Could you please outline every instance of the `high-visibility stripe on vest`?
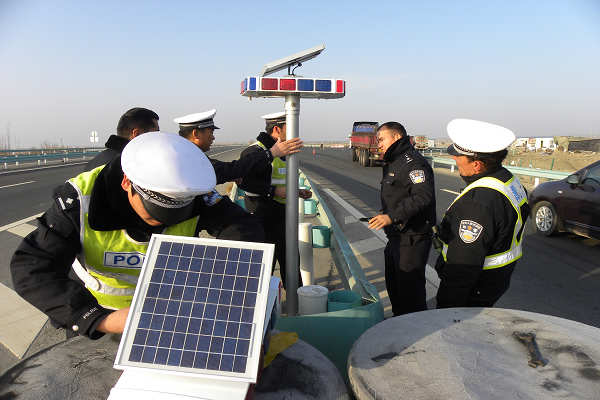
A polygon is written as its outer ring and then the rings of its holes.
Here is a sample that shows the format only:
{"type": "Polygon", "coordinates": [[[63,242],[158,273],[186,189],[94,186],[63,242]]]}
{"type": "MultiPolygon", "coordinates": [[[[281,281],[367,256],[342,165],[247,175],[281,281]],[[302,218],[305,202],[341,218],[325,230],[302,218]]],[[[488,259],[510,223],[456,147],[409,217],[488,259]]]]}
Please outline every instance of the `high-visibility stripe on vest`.
{"type": "MultiPolygon", "coordinates": [[[[278,187],[285,187],[286,183],[287,165],[285,161],[278,157],[274,157],[274,158],[271,164],[272,168],[271,179],[271,185],[278,187]]],[[[274,196],[273,199],[281,204],[285,204],[286,202],[285,198],[274,196]]],[[[263,149],[267,150],[266,146],[262,142],[257,142],[253,145],[257,145],[263,149]]]]}
{"type": "MultiPolygon", "coordinates": [[[[483,187],[492,189],[497,191],[504,195],[508,200],[517,214],[517,220],[513,232],[510,248],[503,252],[486,256],[484,260],[483,270],[503,267],[517,260],[522,257],[522,241],[523,237],[522,233],[523,221],[521,212],[521,208],[527,201],[527,196],[523,187],[515,176],[514,176],[505,183],[496,178],[490,177],[485,177],[481,178],[467,186],[459,196],[458,195],[447,209],[450,210],[454,203],[471,190],[477,187],[483,187]]],[[[448,246],[443,240],[442,253],[444,261],[447,261],[447,256],[448,246]]]]}
{"type": "MultiPolygon", "coordinates": [[[[82,280],[101,306],[112,309],[117,309],[128,307],[131,303],[145,254],[148,246],[148,242],[139,242],[130,237],[125,229],[109,231],[97,231],[90,228],[88,221],[89,200],[97,177],[104,166],[100,166],[90,171],[82,173],[68,181],[78,193],[80,201],[80,233],[81,251],[73,265],[73,270],[82,280]]],[[[198,216],[168,227],[161,233],[172,235],[183,236],[194,236],[197,224],[198,216]]]]}

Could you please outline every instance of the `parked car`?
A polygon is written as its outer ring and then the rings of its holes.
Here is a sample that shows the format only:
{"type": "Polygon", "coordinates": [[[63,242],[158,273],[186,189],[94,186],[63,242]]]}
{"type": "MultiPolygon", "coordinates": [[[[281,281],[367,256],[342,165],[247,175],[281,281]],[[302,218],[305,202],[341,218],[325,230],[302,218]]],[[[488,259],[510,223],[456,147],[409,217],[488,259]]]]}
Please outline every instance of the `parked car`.
{"type": "Polygon", "coordinates": [[[532,208],[532,219],[538,232],[548,236],[558,231],[568,231],[591,238],[600,239],[600,160],[588,166],[561,180],[543,183],[537,186],[531,193],[529,197],[529,202],[532,208]]]}

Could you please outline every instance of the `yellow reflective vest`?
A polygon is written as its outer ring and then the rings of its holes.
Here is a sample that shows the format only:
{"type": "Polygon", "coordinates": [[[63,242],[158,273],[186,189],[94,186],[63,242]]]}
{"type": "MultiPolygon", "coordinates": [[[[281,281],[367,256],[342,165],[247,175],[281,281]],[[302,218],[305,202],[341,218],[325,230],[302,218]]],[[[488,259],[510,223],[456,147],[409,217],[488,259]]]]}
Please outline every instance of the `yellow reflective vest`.
{"type": "MultiPolygon", "coordinates": [[[[73,270],[86,286],[101,306],[110,309],[119,309],[130,306],[146,251],[148,246],[148,242],[139,242],[130,237],[125,229],[110,231],[97,231],[90,228],[88,221],[88,212],[90,197],[97,177],[104,165],[88,171],[68,180],[78,193],[80,204],[80,234],[81,250],[73,264],[73,270]]],[[[164,228],[164,234],[183,236],[194,236],[198,220],[198,216],[175,225],[164,228]]]]}
{"type": "MultiPolygon", "coordinates": [[[[286,181],[287,165],[285,161],[278,157],[274,157],[272,164],[271,185],[277,187],[286,187],[286,181]]],[[[274,196],[273,199],[281,204],[285,204],[286,202],[285,198],[274,196]]],[[[253,145],[257,145],[263,149],[267,150],[266,146],[262,142],[257,142],[253,145]]]]}
{"type": "MultiPolygon", "coordinates": [[[[448,208],[450,210],[454,203],[471,190],[478,187],[484,187],[498,191],[508,199],[517,214],[517,220],[513,232],[511,244],[509,249],[503,252],[486,256],[483,265],[483,270],[498,268],[508,265],[522,257],[522,243],[523,235],[518,235],[523,225],[523,220],[521,212],[521,208],[527,201],[527,196],[523,187],[514,175],[509,181],[503,182],[496,178],[490,177],[485,177],[481,178],[467,186],[454,200],[448,208]]],[[[442,241],[443,246],[441,251],[444,261],[447,261],[447,257],[448,245],[442,241]]]]}

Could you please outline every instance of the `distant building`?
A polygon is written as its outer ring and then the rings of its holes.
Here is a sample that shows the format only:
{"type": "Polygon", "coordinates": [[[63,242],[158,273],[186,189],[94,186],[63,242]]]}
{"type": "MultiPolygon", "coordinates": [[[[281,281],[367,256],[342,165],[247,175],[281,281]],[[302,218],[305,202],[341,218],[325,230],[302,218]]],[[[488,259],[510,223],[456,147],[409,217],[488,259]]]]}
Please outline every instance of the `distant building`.
{"type": "Polygon", "coordinates": [[[530,138],[517,138],[513,144],[512,146],[515,147],[527,147],[527,146],[529,139],[530,138]]]}
{"type": "Polygon", "coordinates": [[[529,151],[544,150],[553,150],[557,147],[554,141],[554,138],[550,137],[542,137],[540,138],[528,138],[527,144],[527,148],[529,151]]]}

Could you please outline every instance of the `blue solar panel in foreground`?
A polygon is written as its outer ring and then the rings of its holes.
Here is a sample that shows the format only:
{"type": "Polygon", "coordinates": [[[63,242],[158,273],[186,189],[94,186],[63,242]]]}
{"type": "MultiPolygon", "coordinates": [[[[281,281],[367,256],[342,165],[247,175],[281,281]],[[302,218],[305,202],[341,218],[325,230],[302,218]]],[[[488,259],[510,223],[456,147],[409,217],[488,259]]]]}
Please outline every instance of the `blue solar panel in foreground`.
{"type": "Polygon", "coordinates": [[[255,380],[259,355],[272,257],[272,245],[266,244],[154,235],[150,244],[128,321],[115,366],[120,367],[134,366],[244,378],[255,380]]]}

